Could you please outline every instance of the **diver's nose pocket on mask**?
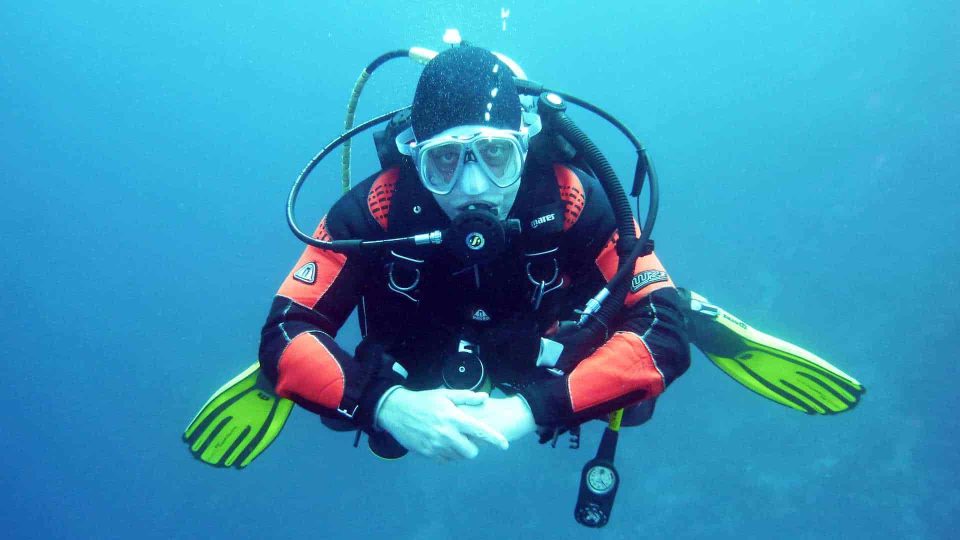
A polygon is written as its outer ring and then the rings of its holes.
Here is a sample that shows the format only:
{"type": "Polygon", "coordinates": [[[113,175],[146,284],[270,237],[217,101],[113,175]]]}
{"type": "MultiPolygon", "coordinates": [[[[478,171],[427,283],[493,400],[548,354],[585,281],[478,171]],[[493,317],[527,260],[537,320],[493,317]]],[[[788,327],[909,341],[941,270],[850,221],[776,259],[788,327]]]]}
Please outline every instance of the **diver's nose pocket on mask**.
{"type": "Polygon", "coordinates": [[[474,162],[468,162],[463,165],[464,169],[461,180],[461,190],[463,194],[470,196],[480,195],[488,191],[492,185],[475,159],[474,162]]]}

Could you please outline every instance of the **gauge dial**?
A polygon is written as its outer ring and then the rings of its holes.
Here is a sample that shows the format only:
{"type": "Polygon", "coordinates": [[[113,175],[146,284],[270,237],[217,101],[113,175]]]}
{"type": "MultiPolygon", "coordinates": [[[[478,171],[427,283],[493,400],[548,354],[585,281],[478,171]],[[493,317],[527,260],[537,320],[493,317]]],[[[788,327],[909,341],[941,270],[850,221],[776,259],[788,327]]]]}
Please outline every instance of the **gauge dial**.
{"type": "Polygon", "coordinates": [[[587,472],[587,485],[591,491],[599,495],[607,493],[616,485],[616,476],[613,470],[603,465],[595,465],[587,472]]]}

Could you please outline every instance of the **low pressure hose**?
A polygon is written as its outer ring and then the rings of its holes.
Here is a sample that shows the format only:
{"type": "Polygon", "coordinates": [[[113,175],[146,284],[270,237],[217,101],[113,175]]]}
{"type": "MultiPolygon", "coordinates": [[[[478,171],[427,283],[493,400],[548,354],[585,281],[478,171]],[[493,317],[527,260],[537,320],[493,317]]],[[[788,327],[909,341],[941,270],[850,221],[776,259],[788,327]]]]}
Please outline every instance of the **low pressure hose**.
{"type": "Polygon", "coordinates": [[[314,247],[336,251],[340,252],[357,249],[363,245],[363,241],[357,240],[324,241],[314,238],[304,232],[297,226],[295,214],[296,202],[303,184],[321,160],[334,150],[351,139],[355,135],[365,130],[389,120],[398,113],[410,107],[406,106],[389,112],[369,120],[345,132],[329,143],[316,155],[308,163],[301,171],[290,190],[286,206],[287,223],[294,235],[303,242],[314,247]]]}
{"type": "Polygon", "coordinates": [[[577,149],[583,151],[585,161],[596,173],[613,208],[619,236],[617,247],[619,257],[618,268],[628,262],[625,257],[630,251],[636,238],[633,215],[629,200],[612,166],[586,134],[576,126],[570,118],[561,112],[556,118],[556,130],[577,149]]]}
{"type": "MultiPolygon", "coordinates": [[[[616,275],[622,275],[634,266],[634,253],[639,255],[640,251],[635,249],[636,235],[633,215],[628,198],[613,168],[599,149],[581,129],[564,113],[565,107],[563,100],[554,94],[546,93],[541,96],[538,108],[546,127],[554,129],[581,153],[587,163],[596,174],[613,208],[619,237],[616,245],[618,256],[618,270],[616,275]]],[[[584,310],[588,316],[581,320],[581,325],[592,337],[599,339],[608,332],[609,322],[619,310],[626,291],[623,279],[612,279],[593,302],[584,310]],[[603,301],[613,295],[612,301],[603,301]]]]}
{"type": "MultiPolygon", "coordinates": [[[[554,129],[584,155],[585,161],[596,173],[613,208],[620,238],[627,241],[636,239],[633,215],[629,201],[616,173],[604,155],[592,141],[565,113],[565,106],[562,99],[551,93],[541,95],[538,107],[546,127],[554,129]]],[[[619,265],[625,264],[624,256],[630,251],[625,247],[621,247],[618,242],[619,265]]]]}

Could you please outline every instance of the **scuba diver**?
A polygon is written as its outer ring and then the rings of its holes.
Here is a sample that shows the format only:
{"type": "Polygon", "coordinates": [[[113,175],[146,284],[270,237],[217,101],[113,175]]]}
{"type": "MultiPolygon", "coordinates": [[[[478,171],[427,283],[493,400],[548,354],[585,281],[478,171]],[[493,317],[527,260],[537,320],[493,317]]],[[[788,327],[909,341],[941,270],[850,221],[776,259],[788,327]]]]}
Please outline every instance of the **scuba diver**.
{"type": "Polygon", "coordinates": [[[515,62],[500,54],[462,43],[438,54],[418,48],[388,52],[363,70],[347,110],[347,131],[322,150],[300,173],[287,203],[287,221],[295,235],[309,245],[279,287],[262,330],[259,360],[213,394],[182,435],[196,458],[214,466],[244,468],[277,438],[295,403],[316,414],[331,429],[365,434],[372,452],[390,460],[412,452],[443,460],[475,457],[484,443],[505,450],[512,441],[536,432],[542,444],[569,432],[572,448],[579,447],[579,426],[595,418],[607,422],[597,455],[584,466],[575,517],[582,524],[597,528],[607,523],[620,476],[613,465],[619,427],[642,424],[651,418],[657,397],[689,368],[691,342],[725,373],[763,397],[808,414],[829,415],[852,409],[866,390],[857,380],[808,351],[758,331],[693,291],[678,289],[655,254],[650,236],[656,215],[658,192],[656,174],[641,144],[611,115],[580,99],[529,81],[515,62]],[[349,185],[349,140],[357,133],[389,120],[387,127],[374,135],[382,169],[346,191],[309,236],[297,227],[293,208],[301,186],[320,160],[343,144],[345,187],[349,185]],[[570,101],[613,123],[636,147],[638,158],[631,195],[638,196],[648,177],[650,208],[640,228],[617,177],[600,151],[564,113],[570,101]],[[362,85],[385,60],[407,56],[425,64],[410,106],[352,127],[353,115],[362,85]],[[336,342],[337,332],[356,308],[363,338],[352,355],[336,342]]]}
{"type": "MultiPolygon", "coordinates": [[[[458,220],[519,220],[519,233],[508,232],[500,255],[477,261],[469,249],[464,256],[423,246],[390,249],[383,253],[346,255],[309,246],[279,289],[262,333],[259,364],[278,394],[317,414],[373,433],[386,432],[404,448],[439,458],[474,457],[478,439],[506,448],[508,440],[533,432],[536,426],[549,429],[567,428],[661,394],[689,366],[689,347],[676,289],[654,253],[638,258],[633,274],[642,277],[629,291],[604,342],[588,348],[556,334],[558,323],[575,317],[573,312],[617,270],[616,227],[612,209],[597,180],[578,166],[537,155],[530,142],[541,126],[527,123],[510,68],[486,49],[461,44],[440,54],[425,66],[413,97],[410,129],[396,143],[408,159],[359,183],[330,209],[314,235],[321,239],[359,238],[374,239],[446,228],[458,220]],[[333,338],[348,315],[359,305],[364,341],[351,356],[333,338]],[[484,397],[483,384],[494,384],[511,395],[502,399],[484,397]],[[446,376],[444,366],[452,366],[458,377],[446,376]]],[[[495,240],[488,234],[465,240],[486,243],[495,240]]]]}

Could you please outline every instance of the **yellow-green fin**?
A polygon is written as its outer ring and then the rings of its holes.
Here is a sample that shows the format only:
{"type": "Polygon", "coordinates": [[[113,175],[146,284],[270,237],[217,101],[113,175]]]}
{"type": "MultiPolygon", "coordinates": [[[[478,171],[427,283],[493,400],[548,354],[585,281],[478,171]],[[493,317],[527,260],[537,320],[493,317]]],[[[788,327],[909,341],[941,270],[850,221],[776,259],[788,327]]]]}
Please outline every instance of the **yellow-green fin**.
{"type": "Polygon", "coordinates": [[[199,411],[184,432],[183,437],[195,458],[214,466],[244,468],[270,445],[280,432],[293,407],[293,402],[276,395],[260,371],[258,363],[254,363],[215,392],[199,411]]]}
{"type": "Polygon", "coordinates": [[[859,381],[807,350],[759,331],[692,291],[680,291],[690,303],[688,315],[690,322],[691,340],[715,365],[735,380],[761,396],[788,407],[810,414],[828,415],[843,412],[856,406],[866,389],[859,381]]]}

